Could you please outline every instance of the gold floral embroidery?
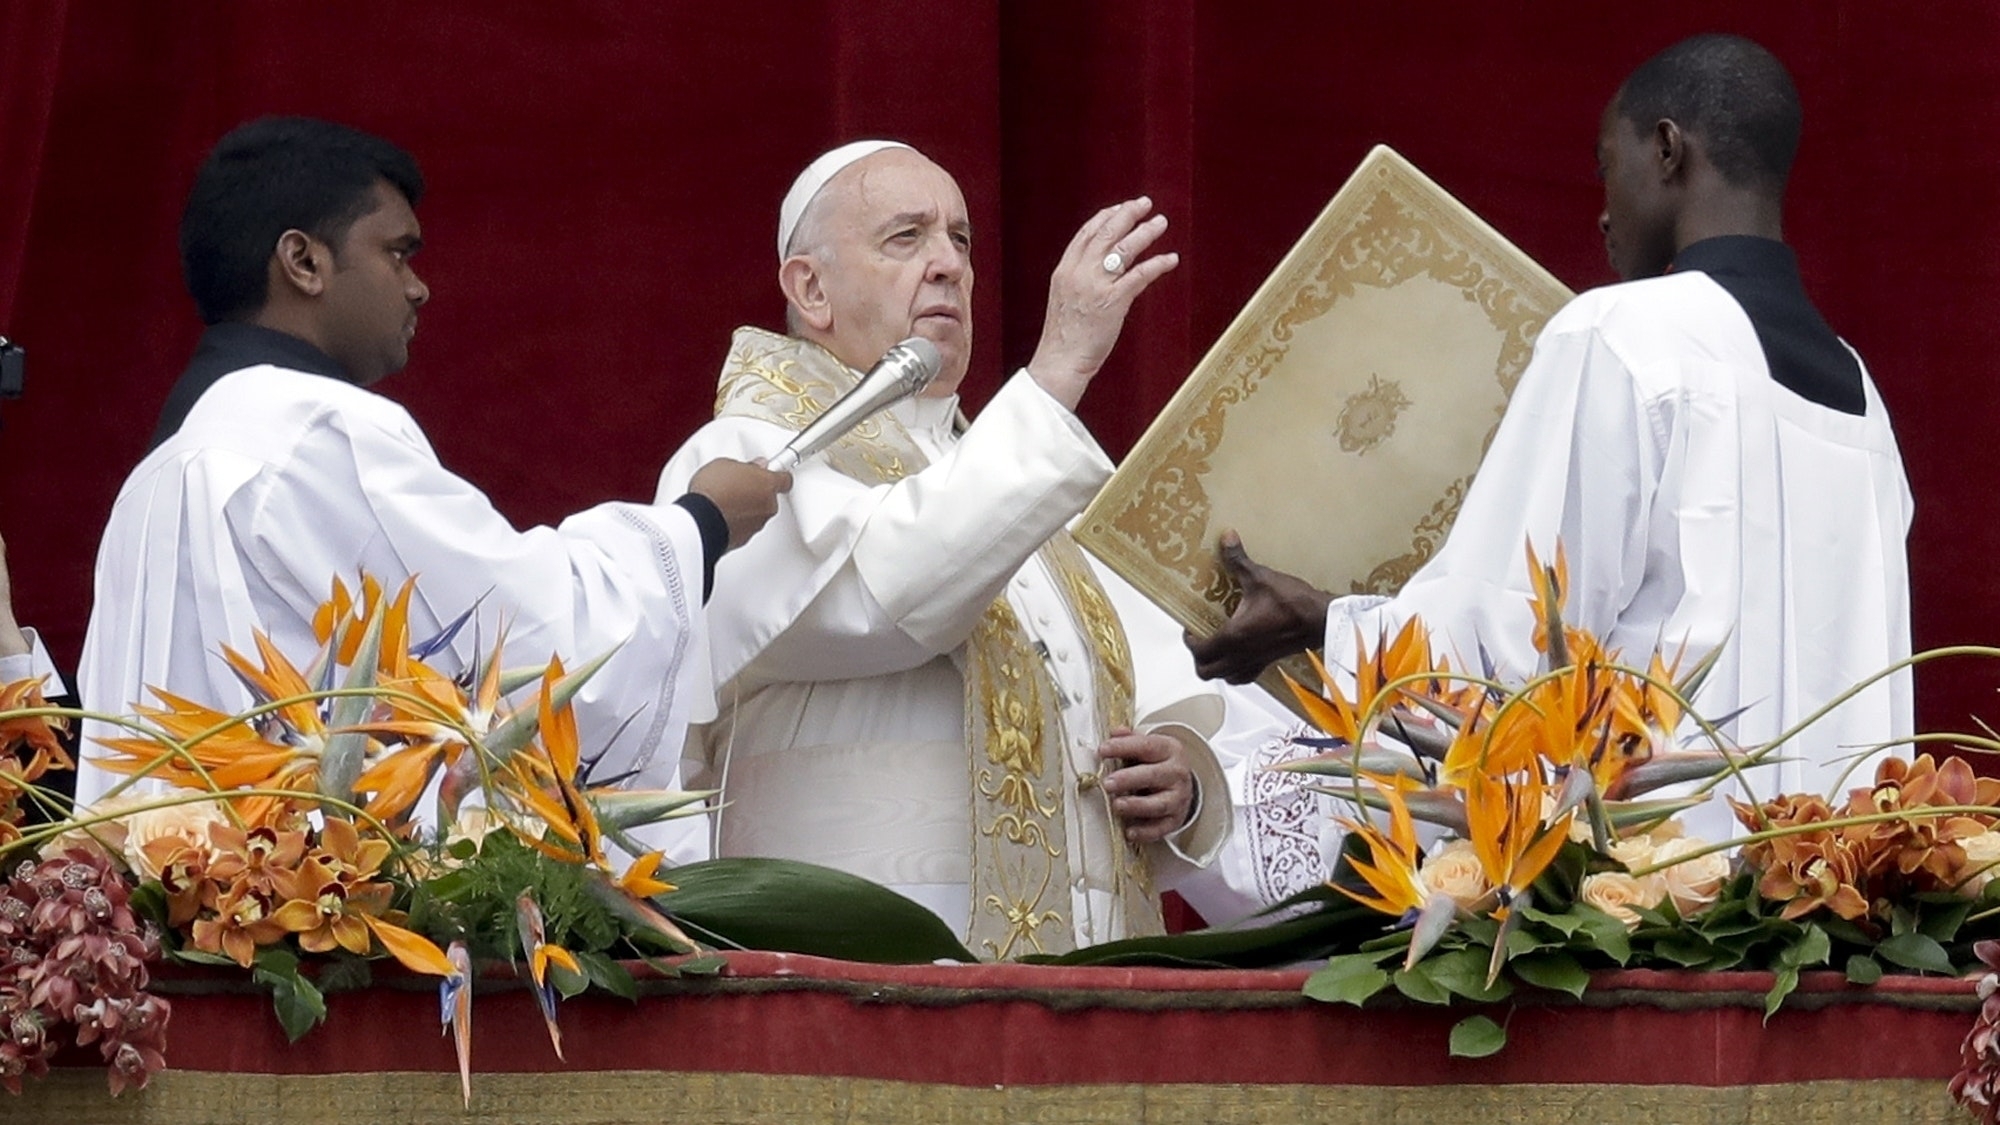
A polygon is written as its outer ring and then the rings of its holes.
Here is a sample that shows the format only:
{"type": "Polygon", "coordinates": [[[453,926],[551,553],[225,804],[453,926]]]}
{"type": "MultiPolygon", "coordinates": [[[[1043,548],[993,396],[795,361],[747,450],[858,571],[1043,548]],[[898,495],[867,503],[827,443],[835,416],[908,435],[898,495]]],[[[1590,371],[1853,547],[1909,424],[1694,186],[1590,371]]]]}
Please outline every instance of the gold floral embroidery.
{"type": "MultiPolygon", "coordinates": [[[[1062,952],[1074,947],[1076,934],[1068,922],[1071,885],[1080,887],[1081,861],[1069,838],[1070,824],[1059,689],[1005,596],[994,601],[968,641],[953,655],[965,680],[966,741],[972,786],[971,830],[973,913],[966,943],[983,954],[1001,959],[1019,951],[1062,952]],[[1053,895],[1061,907],[1044,904],[1053,895]]],[[[719,385],[718,416],[747,416],[796,430],[808,424],[854,382],[856,375],[815,345],[755,329],[739,329],[719,385]]],[[[1068,533],[1058,533],[1039,555],[1058,581],[1079,633],[1089,645],[1098,707],[1096,734],[1132,723],[1133,676],[1128,642],[1108,600],[1068,533]]],[[[830,468],[866,483],[891,483],[929,464],[905,429],[886,415],[860,425],[823,454],[830,468]]],[[[1159,933],[1158,910],[1142,858],[1126,844],[1100,793],[1092,817],[1077,820],[1091,848],[1102,834],[1116,851],[1110,868],[1127,926],[1134,933],[1159,933]]]]}

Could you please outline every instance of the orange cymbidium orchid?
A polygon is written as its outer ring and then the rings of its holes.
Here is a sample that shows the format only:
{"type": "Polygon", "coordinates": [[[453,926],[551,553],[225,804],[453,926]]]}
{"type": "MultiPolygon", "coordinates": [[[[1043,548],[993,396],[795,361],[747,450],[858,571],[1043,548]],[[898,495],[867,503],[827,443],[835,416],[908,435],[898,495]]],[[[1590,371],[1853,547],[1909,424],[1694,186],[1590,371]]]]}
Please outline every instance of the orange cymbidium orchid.
{"type": "Polygon", "coordinates": [[[276,904],[271,892],[259,889],[246,880],[238,880],[213,903],[214,916],[193,921],[190,934],[194,946],[203,951],[227,956],[246,969],[252,964],[257,947],[281,941],[290,931],[276,919],[276,904]]]}
{"type": "MultiPolygon", "coordinates": [[[[16,762],[21,780],[30,783],[39,779],[48,769],[73,769],[74,764],[62,747],[58,732],[67,726],[64,720],[38,716],[19,715],[0,720],[0,756],[9,756],[24,746],[30,752],[24,762],[16,762]]],[[[40,679],[26,679],[0,685],[0,713],[49,708],[40,679]]]]}

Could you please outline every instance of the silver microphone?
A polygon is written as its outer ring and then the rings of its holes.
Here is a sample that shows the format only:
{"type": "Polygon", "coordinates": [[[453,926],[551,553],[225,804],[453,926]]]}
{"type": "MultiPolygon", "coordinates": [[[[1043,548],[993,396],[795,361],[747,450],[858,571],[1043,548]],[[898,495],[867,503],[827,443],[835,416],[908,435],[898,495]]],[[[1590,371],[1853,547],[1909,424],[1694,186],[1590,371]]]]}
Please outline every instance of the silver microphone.
{"type": "Polygon", "coordinates": [[[919,337],[911,337],[891,347],[860,381],[800,432],[767,462],[771,471],[789,471],[804,459],[816,455],[865,420],[893,404],[921,392],[937,376],[943,360],[934,343],[919,337]]]}

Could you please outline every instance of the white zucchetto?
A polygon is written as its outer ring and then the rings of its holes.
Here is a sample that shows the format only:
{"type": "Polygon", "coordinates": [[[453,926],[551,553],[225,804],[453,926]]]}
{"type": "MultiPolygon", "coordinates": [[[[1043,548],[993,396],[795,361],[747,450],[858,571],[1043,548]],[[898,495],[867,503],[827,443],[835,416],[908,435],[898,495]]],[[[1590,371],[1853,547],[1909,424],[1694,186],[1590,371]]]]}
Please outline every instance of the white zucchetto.
{"type": "Polygon", "coordinates": [[[895,148],[915,150],[910,146],[901,142],[883,140],[859,140],[842,145],[819,156],[802,171],[792,184],[781,205],[777,241],[778,258],[782,262],[788,255],[788,247],[794,232],[810,203],[834,176],[854,163],[883,150],[895,148]]]}

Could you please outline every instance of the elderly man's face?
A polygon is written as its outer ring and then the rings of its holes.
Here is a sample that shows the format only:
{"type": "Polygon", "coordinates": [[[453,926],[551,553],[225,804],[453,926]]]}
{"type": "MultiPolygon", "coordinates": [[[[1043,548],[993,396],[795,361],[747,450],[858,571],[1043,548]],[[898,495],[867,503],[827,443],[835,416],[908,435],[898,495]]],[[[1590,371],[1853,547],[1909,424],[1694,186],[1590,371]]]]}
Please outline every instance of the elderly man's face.
{"type": "Polygon", "coordinates": [[[834,178],[822,199],[820,275],[832,317],[827,346],[848,365],[865,370],[893,345],[912,335],[932,340],[943,357],[943,368],[924,393],[935,398],[955,393],[969,362],[972,335],[971,294],[974,276],[971,260],[971,229],[965,203],[954,180],[936,164],[910,150],[888,150],[863,159],[834,178]]]}

